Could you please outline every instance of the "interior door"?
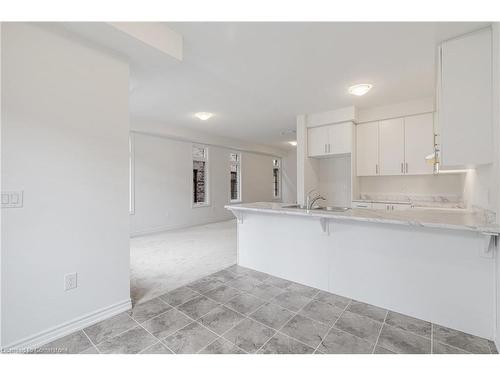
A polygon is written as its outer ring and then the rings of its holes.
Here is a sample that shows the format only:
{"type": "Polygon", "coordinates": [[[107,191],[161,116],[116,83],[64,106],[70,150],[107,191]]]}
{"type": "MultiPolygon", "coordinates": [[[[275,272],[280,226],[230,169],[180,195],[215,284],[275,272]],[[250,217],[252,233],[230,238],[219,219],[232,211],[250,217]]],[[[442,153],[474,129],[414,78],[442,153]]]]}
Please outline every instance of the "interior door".
{"type": "Polygon", "coordinates": [[[379,152],[379,131],[378,122],[373,122],[356,125],[356,156],[357,176],[373,176],[378,174],[379,152]]]}
{"type": "Polygon", "coordinates": [[[434,152],[434,135],[433,114],[429,113],[405,118],[405,170],[406,174],[418,175],[421,174],[433,174],[433,165],[426,162],[425,157],[434,152]]]}
{"type": "Polygon", "coordinates": [[[400,175],[404,174],[405,165],[404,154],[404,120],[401,118],[397,119],[385,120],[379,122],[379,145],[380,175],[400,175]]]}

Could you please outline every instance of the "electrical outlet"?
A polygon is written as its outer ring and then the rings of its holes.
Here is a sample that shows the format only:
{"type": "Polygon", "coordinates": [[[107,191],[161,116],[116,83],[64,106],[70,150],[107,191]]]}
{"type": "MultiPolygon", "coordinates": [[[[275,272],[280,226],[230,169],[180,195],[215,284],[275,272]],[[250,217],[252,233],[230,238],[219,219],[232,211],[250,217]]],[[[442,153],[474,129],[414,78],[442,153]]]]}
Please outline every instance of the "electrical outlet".
{"type": "Polygon", "coordinates": [[[76,272],[74,273],[66,274],[64,279],[65,283],[64,285],[65,291],[66,291],[77,288],[77,274],[76,272]]]}

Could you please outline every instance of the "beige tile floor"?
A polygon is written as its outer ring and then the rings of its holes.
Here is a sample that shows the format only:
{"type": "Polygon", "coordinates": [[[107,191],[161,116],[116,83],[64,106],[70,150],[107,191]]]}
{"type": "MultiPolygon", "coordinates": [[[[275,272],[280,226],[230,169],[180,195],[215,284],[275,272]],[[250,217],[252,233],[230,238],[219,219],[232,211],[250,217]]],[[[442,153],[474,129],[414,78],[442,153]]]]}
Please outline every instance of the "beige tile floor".
{"type": "Polygon", "coordinates": [[[494,343],[488,340],[360,302],[281,279],[249,269],[234,265],[226,269],[202,278],[144,303],[136,305],[132,310],[121,314],[45,345],[37,350],[41,353],[128,353],[156,354],[189,353],[270,353],[274,354],[289,353],[299,354],[360,353],[389,354],[403,353],[412,354],[483,354],[498,353],[494,343]]]}

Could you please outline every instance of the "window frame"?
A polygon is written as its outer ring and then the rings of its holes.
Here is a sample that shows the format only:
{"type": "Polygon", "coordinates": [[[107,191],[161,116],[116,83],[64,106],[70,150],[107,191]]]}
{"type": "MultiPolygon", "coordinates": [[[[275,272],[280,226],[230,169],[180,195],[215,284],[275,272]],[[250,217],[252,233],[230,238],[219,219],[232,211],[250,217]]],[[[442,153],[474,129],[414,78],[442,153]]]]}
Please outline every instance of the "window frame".
{"type": "Polygon", "coordinates": [[[231,203],[241,203],[242,201],[242,161],[241,156],[242,158],[242,153],[237,151],[231,151],[229,154],[229,174],[230,178],[229,201],[231,203]],[[236,164],[237,170],[237,188],[238,186],[237,194],[238,198],[236,199],[232,199],[231,182],[231,167],[236,164]],[[231,155],[233,154],[237,155],[237,161],[235,162],[231,160],[231,155]]]}
{"type": "Polygon", "coordinates": [[[274,201],[281,201],[282,199],[282,159],[277,157],[272,159],[272,164],[273,162],[272,169],[272,173],[273,178],[272,187],[273,191],[272,192],[274,201]],[[274,171],[275,167],[274,163],[275,159],[278,163],[278,167],[277,165],[278,173],[278,195],[275,195],[274,182],[274,171]]]}
{"type": "Polygon", "coordinates": [[[191,151],[191,162],[190,173],[191,179],[190,183],[191,187],[191,204],[192,208],[197,208],[208,207],[211,205],[210,192],[210,173],[209,166],[210,168],[209,157],[209,147],[206,145],[196,144],[192,144],[191,151]],[[205,162],[205,202],[194,202],[194,187],[192,182],[193,172],[193,161],[201,161],[205,162]],[[204,157],[198,157],[194,156],[194,148],[204,148],[204,157]]]}

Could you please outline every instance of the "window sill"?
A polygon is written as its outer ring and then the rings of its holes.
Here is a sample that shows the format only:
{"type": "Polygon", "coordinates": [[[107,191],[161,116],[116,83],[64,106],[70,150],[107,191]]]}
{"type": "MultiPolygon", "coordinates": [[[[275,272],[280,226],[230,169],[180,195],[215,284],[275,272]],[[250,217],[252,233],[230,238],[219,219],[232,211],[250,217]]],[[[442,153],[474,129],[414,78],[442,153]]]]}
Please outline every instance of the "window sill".
{"type": "Polygon", "coordinates": [[[208,203],[193,203],[192,206],[192,208],[197,208],[210,207],[210,204],[208,203]]]}

